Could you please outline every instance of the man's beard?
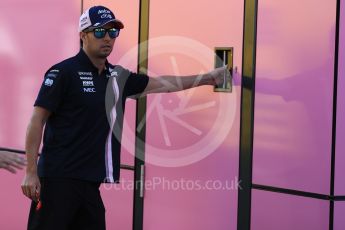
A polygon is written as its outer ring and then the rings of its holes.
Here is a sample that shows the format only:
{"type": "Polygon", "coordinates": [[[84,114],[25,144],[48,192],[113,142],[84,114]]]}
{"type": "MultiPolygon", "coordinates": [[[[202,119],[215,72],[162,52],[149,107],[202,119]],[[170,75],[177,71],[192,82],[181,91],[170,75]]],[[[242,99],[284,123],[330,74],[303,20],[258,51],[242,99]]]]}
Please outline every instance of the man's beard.
{"type": "Polygon", "coordinates": [[[110,51],[100,50],[99,49],[99,53],[98,51],[96,55],[98,58],[105,59],[112,53],[113,49],[108,50],[110,51]]]}
{"type": "Polygon", "coordinates": [[[97,57],[98,55],[98,58],[105,59],[112,53],[110,52],[108,53],[98,53],[97,57]]]}

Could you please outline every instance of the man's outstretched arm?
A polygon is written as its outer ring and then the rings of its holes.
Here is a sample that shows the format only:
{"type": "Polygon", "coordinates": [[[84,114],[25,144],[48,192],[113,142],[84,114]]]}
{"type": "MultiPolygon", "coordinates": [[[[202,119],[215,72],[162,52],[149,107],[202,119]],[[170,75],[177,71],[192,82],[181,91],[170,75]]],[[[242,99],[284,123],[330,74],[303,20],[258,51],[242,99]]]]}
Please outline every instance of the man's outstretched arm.
{"type": "Polygon", "coordinates": [[[204,74],[185,76],[178,76],[164,75],[154,78],[150,78],[147,86],[141,96],[144,96],[151,93],[163,93],[174,92],[183,90],[204,85],[214,85],[223,83],[224,79],[224,75],[225,73],[228,79],[230,77],[230,73],[226,66],[214,69],[213,71],[204,74]]]}

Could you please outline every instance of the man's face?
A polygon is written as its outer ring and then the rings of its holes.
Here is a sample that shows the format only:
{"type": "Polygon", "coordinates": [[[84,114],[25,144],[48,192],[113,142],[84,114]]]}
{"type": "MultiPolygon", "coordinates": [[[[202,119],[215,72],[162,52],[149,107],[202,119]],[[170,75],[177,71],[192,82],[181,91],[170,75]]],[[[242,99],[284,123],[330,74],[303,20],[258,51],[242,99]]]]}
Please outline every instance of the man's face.
{"type": "MultiPolygon", "coordinates": [[[[96,38],[93,31],[89,32],[81,32],[80,34],[81,38],[83,41],[83,47],[88,53],[89,54],[96,58],[107,58],[110,54],[112,52],[113,48],[116,38],[111,38],[109,35],[108,30],[106,33],[104,37],[102,38],[96,38]]],[[[113,24],[109,23],[100,28],[107,29],[115,28],[113,24]]]]}

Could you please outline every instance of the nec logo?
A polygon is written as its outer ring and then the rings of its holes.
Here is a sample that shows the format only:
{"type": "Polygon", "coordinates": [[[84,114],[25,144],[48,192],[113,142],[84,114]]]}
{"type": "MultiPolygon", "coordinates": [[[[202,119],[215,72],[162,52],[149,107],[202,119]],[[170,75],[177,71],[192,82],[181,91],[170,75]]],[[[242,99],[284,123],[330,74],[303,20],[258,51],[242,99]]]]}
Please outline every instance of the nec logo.
{"type": "Polygon", "coordinates": [[[83,88],[83,91],[87,93],[95,93],[96,92],[95,88],[83,88]]]}

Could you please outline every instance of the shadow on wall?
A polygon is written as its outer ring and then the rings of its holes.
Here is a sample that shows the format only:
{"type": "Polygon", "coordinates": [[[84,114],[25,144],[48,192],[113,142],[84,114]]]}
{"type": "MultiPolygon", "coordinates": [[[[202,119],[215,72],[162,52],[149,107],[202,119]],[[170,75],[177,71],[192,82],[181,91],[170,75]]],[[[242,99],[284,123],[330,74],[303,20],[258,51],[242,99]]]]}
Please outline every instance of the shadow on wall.
{"type": "MultiPolygon", "coordinates": [[[[309,68],[294,75],[284,77],[283,79],[265,78],[262,75],[258,76],[255,87],[256,94],[257,93],[280,96],[285,102],[297,102],[301,104],[305,110],[315,132],[322,130],[327,130],[332,117],[332,111],[322,106],[325,105],[331,105],[332,101],[328,99],[332,98],[333,88],[332,86],[334,73],[334,51],[335,27],[333,27],[329,34],[330,34],[329,45],[329,56],[322,58],[324,59],[323,63],[315,65],[313,68],[309,68]]],[[[327,151],[329,151],[324,147],[328,147],[327,142],[321,135],[315,135],[319,139],[315,140],[315,144],[327,151]]],[[[314,59],[313,54],[304,53],[301,49],[301,55],[307,62],[314,59]]]]}
{"type": "MultiPolygon", "coordinates": [[[[334,49],[335,29],[334,25],[328,33],[328,43],[325,35],[315,37],[315,41],[308,42],[313,36],[327,30],[324,28],[309,35],[300,33],[301,42],[296,34],[289,34],[290,31],[283,32],[279,31],[279,35],[274,34],[271,38],[260,37],[262,33],[259,29],[258,40],[258,53],[255,88],[255,120],[254,157],[255,161],[254,182],[286,187],[322,193],[327,193],[329,189],[329,179],[325,173],[329,172],[332,111],[334,64],[334,49]],[[279,40],[284,36],[288,37],[283,41],[279,40]],[[289,42],[289,36],[294,37],[289,42]]],[[[249,84],[244,77],[244,85],[249,84]]]]}

